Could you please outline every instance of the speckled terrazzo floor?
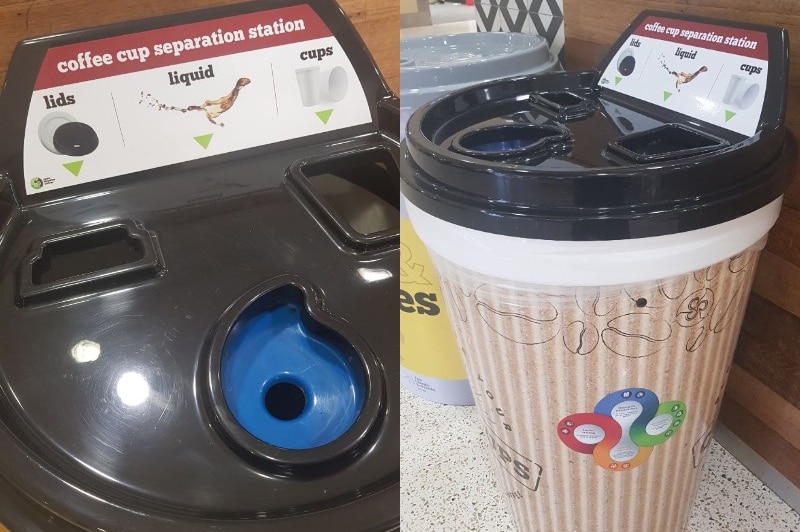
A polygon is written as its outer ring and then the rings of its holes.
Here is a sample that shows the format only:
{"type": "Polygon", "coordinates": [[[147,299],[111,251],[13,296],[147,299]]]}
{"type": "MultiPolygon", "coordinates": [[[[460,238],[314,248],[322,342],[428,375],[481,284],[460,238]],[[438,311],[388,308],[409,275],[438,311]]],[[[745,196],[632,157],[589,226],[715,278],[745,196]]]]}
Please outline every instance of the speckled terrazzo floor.
{"type": "MultiPolygon", "coordinates": [[[[475,408],[439,405],[418,398],[403,390],[401,396],[401,526],[402,532],[488,532],[516,530],[497,487],[488,447],[475,408]]],[[[738,532],[800,532],[800,516],[715,441],[706,462],[703,480],[695,504],[687,532],[733,531],[738,532]]]]}

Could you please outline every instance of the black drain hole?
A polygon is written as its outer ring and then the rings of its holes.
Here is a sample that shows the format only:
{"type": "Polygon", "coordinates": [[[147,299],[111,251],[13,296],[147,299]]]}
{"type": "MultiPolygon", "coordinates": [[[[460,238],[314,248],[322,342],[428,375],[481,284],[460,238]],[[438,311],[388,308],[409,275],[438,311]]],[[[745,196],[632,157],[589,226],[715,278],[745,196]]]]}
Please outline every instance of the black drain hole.
{"type": "Polygon", "coordinates": [[[306,404],[306,397],[302,388],[295,384],[288,382],[279,382],[269,387],[265,395],[264,402],[266,408],[269,414],[278,419],[286,421],[295,419],[301,415],[305,408],[306,404]]]}

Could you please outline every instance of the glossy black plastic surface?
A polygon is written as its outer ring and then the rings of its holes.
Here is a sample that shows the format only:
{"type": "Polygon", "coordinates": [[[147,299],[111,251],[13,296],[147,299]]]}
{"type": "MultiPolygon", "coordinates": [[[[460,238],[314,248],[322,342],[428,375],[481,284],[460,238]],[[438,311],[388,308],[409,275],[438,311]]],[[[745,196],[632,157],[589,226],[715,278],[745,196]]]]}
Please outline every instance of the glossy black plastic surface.
{"type": "Polygon", "coordinates": [[[397,190],[399,108],[345,14],[331,0],[309,1],[349,54],[371,106],[372,124],[142,172],[29,198],[23,196],[22,149],[25,115],[38,65],[49,47],[177,24],[284,6],[293,2],[257,2],[31,40],[17,47],[0,104],[5,133],[0,139],[0,479],[0,521],[14,530],[314,531],[323,530],[381,531],[399,528],[399,341],[395,309],[399,253],[398,204],[381,191],[397,190]],[[359,418],[341,439],[310,450],[288,450],[270,446],[242,432],[222,401],[219,388],[219,359],[222,343],[240,312],[259,295],[290,284],[301,291],[306,314],[349,342],[365,368],[367,394],[359,418]],[[342,230],[340,214],[316,187],[299,188],[296,182],[326,160],[346,173],[348,156],[377,163],[383,172],[357,176],[348,192],[359,195],[364,210],[377,205],[384,223],[375,234],[360,235],[342,230]]]}
{"type": "Polygon", "coordinates": [[[747,26],[766,33],[769,44],[769,67],[765,101],[756,133],[751,137],[609,90],[600,83],[601,72],[645,16],[655,15],[735,26],[739,24],[645,11],[631,24],[596,71],[551,73],[485,83],[464,89],[420,108],[409,121],[406,139],[401,148],[401,191],[414,205],[437,217],[465,227],[506,235],[553,240],[608,240],[647,237],[681,232],[718,224],[754,211],[781,195],[794,174],[797,144],[784,127],[788,58],[788,44],[785,29],[747,26]],[[480,137],[477,149],[464,149],[464,139],[480,137]]]}

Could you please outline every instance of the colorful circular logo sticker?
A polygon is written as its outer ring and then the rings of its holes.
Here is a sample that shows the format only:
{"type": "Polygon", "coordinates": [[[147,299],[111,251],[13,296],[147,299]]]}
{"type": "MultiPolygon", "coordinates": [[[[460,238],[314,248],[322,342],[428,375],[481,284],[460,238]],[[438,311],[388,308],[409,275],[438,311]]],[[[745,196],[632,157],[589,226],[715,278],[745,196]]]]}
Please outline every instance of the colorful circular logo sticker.
{"type": "Polygon", "coordinates": [[[591,454],[598,465],[610,471],[626,471],[641,465],[651,453],[654,446],[662,443],[675,434],[683,422],[686,414],[685,404],[679,401],[660,403],[656,394],[650,390],[639,388],[632,388],[612,392],[599,401],[592,413],[578,413],[563,418],[557,425],[558,434],[563,443],[576,452],[591,454]]]}
{"type": "Polygon", "coordinates": [[[37,190],[43,187],[43,182],[41,178],[37,177],[36,177],[32,179],[31,180],[30,184],[33,189],[37,189],[37,190]]]}

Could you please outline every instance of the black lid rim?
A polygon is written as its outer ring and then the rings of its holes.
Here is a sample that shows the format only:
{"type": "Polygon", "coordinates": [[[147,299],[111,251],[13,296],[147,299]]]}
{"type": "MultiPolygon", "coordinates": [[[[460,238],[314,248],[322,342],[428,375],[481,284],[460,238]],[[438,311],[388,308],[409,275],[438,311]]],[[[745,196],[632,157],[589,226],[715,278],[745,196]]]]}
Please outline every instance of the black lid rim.
{"type": "MultiPolygon", "coordinates": [[[[729,188],[692,196],[688,195],[657,201],[642,201],[637,204],[584,207],[566,204],[545,206],[520,203],[514,204],[470,194],[466,191],[445,188],[442,182],[434,179],[416,163],[418,156],[414,156],[415,145],[407,138],[401,146],[401,190],[405,198],[418,208],[435,217],[466,228],[508,236],[559,241],[608,241],[663,236],[712,226],[744,216],[765,206],[782,195],[793,177],[798,150],[797,140],[787,130],[776,157],[758,171],[732,184],[729,188]]],[[[574,184],[581,179],[573,175],[561,179],[566,199],[574,200],[583,188],[574,184]]],[[[703,163],[701,167],[712,172],[718,158],[703,163]]],[[[484,176],[492,170],[487,167],[484,176]]],[[[435,153],[427,156],[435,159],[435,153]]]]}

